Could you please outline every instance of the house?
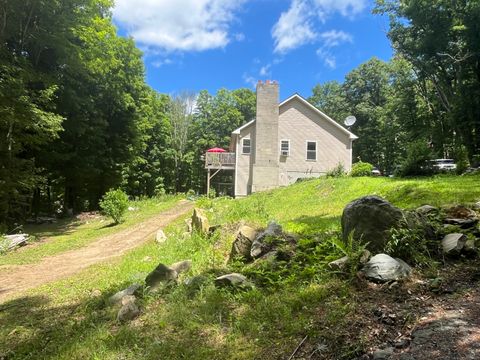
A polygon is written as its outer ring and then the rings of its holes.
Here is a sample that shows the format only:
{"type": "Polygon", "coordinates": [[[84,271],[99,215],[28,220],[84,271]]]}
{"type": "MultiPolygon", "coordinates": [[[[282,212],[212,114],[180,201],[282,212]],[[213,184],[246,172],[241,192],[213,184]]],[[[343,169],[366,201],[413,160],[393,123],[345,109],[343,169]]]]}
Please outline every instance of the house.
{"type": "Polygon", "coordinates": [[[208,171],[208,189],[211,177],[221,170],[233,170],[234,193],[237,198],[253,193],[291,184],[301,178],[318,177],[340,164],[348,171],[352,168],[352,144],[357,137],[296,93],[279,104],[279,84],[274,81],[259,82],[257,86],[257,100],[256,119],[250,121],[232,132],[230,152],[206,154],[206,167],[208,171]],[[215,173],[211,176],[211,169],[217,169],[215,173]]]}

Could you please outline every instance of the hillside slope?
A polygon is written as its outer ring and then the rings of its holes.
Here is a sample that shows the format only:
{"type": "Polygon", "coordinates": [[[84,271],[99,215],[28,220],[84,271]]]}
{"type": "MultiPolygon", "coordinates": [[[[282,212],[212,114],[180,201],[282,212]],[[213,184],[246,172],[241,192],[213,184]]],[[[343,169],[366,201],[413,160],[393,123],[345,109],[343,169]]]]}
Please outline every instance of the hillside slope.
{"type": "Polygon", "coordinates": [[[353,359],[368,353],[369,349],[395,339],[399,333],[405,335],[415,327],[418,319],[425,315],[420,310],[444,302],[454,303],[455,298],[477,287],[473,269],[478,265],[476,259],[452,264],[435,262],[424,268],[419,268],[411,279],[394,286],[381,286],[369,283],[360,278],[335,274],[327,266],[328,261],[344,255],[336,245],[342,209],[350,201],[363,195],[376,194],[403,208],[413,208],[425,204],[440,206],[459,203],[470,204],[480,200],[479,176],[403,180],[380,178],[351,178],[311,180],[288,187],[238,200],[228,199],[201,199],[196,204],[206,209],[211,222],[221,226],[211,237],[186,236],[184,223],[180,221],[166,229],[168,241],[160,246],[152,242],[132,251],[120,260],[93,267],[77,276],[36,290],[27,297],[5,304],[0,313],[0,354],[11,359],[160,359],[287,359],[299,345],[293,359],[353,359]],[[273,218],[288,231],[297,234],[296,254],[287,262],[280,261],[273,266],[250,266],[237,261],[227,263],[235,231],[242,222],[261,229],[273,218]],[[157,294],[139,293],[142,314],[134,320],[123,325],[115,321],[117,309],[108,305],[108,296],[134,282],[141,281],[159,262],[168,264],[185,259],[192,259],[192,269],[181,276],[177,286],[166,286],[157,294]],[[216,288],[213,283],[215,276],[233,271],[244,272],[256,286],[246,292],[216,288]],[[456,291],[433,293],[427,286],[429,279],[443,278],[445,286],[456,283],[456,291]],[[202,283],[195,289],[182,283],[184,279],[202,275],[202,283]]]}

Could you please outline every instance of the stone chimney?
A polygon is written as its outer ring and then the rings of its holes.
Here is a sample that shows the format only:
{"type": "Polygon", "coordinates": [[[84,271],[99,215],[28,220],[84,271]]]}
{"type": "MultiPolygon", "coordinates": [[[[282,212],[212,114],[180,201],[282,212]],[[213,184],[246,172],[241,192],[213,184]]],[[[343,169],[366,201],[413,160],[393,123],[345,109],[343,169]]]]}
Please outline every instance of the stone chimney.
{"type": "Polygon", "coordinates": [[[256,88],[257,97],[256,110],[255,143],[255,153],[253,165],[252,182],[252,192],[256,192],[278,187],[279,183],[279,145],[278,134],[279,130],[278,126],[279,118],[279,86],[277,82],[268,80],[264,83],[259,81],[256,88]]]}

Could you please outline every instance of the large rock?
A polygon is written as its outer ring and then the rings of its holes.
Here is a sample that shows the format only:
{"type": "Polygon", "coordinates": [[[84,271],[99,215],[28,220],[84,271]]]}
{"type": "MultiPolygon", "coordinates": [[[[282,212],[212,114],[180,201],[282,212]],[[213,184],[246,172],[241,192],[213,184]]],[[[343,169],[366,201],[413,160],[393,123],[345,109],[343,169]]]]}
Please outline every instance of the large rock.
{"type": "Polygon", "coordinates": [[[253,242],[257,235],[257,230],[245,225],[240,227],[236,234],[235,239],[232,245],[230,256],[230,261],[236,257],[242,257],[246,260],[251,260],[251,253],[250,253],[253,242]]]}
{"type": "Polygon", "coordinates": [[[252,258],[257,258],[271,251],[274,246],[274,240],[283,234],[281,225],[280,225],[274,221],[271,221],[265,230],[256,236],[255,240],[253,242],[250,250],[250,254],[252,258]]]}
{"type": "Polygon", "coordinates": [[[423,215],[425,215],[439,212],[439,209],[433,206],[429,205],[425,205],[418,207],[415,211],[420,214],[423,215]]]}
{"type": "Polygon", "coordinates": [[[247,287],[251,286],[251,284],[244,275],[237,273],[231,273],[216,278],[214,281],[215,285],[219,287],[247,287]]]}
{"type": "Polygon", "coordinates": [[[200,208],[195,208],[193,212],[192,219],[192,231],[197,232],[203,234],[208,234],[210,228],[208,219],[203,211],[204,210],[198,209],[200,208]]]}
{"type": "Polygon", "coordinates": [[[116,304],[120,302],[123,298],[127,296],[134,295],[141,286],[140,284],[132,284],[127,288],[116,293],[109,298],[109,303],[112,304],[116,304]]]}
{"type": "Polygon", "coordinates": [[[410,266],[400,259],[395,259],[386,254],[377,254],[370,259],[362,270],[366,278],[377,282],[381,282],[396,281],[409,276],[412,270],[410,266]]]}
{"type": "Polygon", "coordinates": [[[389,230],[397,225],[403,217],[402,211],[391,204],[387,201],[377,196],[366,196],[351,202],[346,206],[343,212],[341,221],[342,227],[342,236],[345,243],[352,232],[354,239],[363,243],[368,243],[367,248],[374,252],[381,252],[389,239],[389,230]]]}
{"type": "Polygon", "coordinates": [[[441,244],[442,246],[442,250],[444,254],[453,255],[457,255],[462,251],[466,244],[467,240],[467,236],[463,234],[459,233],[450,233],[452,234],[447,234],[442,240],[441,244]]]}
{"type": "Polygon", "coordinates": [[[145,281],[146,285],[150,290],[154,290],[158,288],[162,284],[174,282],[178,279],[178,272],[173,269],[161,263],[146,277],[145,281]]]}

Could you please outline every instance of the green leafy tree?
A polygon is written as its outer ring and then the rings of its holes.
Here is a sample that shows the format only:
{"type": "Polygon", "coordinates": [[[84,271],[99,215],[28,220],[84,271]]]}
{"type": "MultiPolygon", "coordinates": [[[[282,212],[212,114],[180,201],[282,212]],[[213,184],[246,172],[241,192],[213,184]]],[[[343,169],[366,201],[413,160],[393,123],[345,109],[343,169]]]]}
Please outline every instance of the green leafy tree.
{"type": "Polygon", "coordinates": [[[124,215],[128,208],[128,197],[126,193],[119,189],[115,190],[111,189],[103,197],[100,202],[100,207],[103,214],[113,219],[116,225],[123,221],[124,215]]]}

